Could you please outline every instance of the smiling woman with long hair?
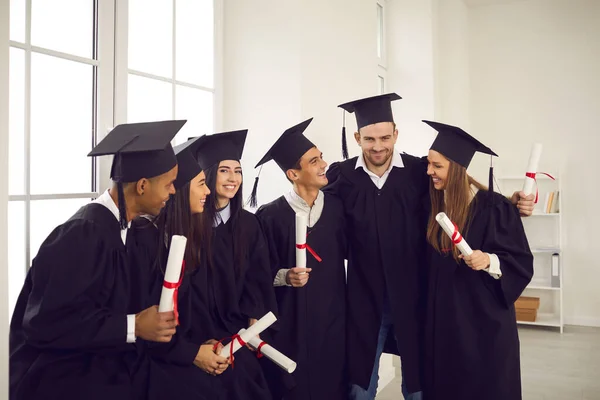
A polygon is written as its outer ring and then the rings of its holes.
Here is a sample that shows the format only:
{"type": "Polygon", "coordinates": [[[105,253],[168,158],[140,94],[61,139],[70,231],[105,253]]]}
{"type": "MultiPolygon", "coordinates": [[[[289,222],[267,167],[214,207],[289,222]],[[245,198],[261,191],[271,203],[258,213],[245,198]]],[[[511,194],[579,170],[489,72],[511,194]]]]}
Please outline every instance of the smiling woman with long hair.
{"type": "MultiPolygon", "coordinates": [[[[194,278],[194,284],[203,295],[201,301],[211,321],[204,336],[224,338],[237,334],[241,328],[246,328],[270,311],[277,312],[270,269],[268,248],[257,219],[253,214],[243,209],[242,190],[243,179],[240,161],[246,138],[247,130],[209,135],[196,152],[198,161],[205,167],[207,185],[212,194],[207,198],[201,224],[201,236],[205,239],[199,244],[207,275],[194,278]]],[[[270,399],[270,394],[266,381],[255,354],[243,347],[235,354],[235,369],[227,371],[224,375],[230,374],[234,378],[228,387],[227,399],[252,400],[270,399]]]]}
{"type": "Polygon", "coordinates": [[[521,399],[519,344],[514,303],[531,280],[533,272],[533,259],[517,208],[505,197],[488,189],[467,174],[467,168],[476,151],[494,156],[495,153],[459,128],[435,122],[424,121],[439,132],[429,152],[427,172],[431,179],[430,184],[431,210],[427,234],[429,245],[429,283],[425,349],[426,357],[425,369],[426,386],[425,395],[427,399],[496,400],[521,399]],[[474,251],[470,256],[462,256],[436,221],[436,214],[444,211],[474,251]]]}

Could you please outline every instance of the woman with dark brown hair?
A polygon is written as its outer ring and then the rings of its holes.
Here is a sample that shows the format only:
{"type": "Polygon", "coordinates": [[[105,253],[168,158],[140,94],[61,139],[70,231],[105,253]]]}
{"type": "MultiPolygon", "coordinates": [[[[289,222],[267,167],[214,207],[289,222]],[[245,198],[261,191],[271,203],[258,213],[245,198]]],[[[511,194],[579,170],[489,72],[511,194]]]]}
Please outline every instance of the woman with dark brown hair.
{"type": "Polygon", "coordinates": [[[514,303],[531,280],[533,273],[533,259],[517,208],[507,198],[487,188],[468,175],[467,170],[475,151],[495,156],[494,152],[457,127],[429,121],[424,121],[439,132],[429,151],[427,173],[431,178],[430,185],[431,211],[428,224],[427,239],[430,245],[428,255],[428,274],[429,280],[425,347],[426,359],[425,378],[427,399],[494,400],[520,400],[521,394],[519,344],[514,303]],[[462,256],[436,221],[436,215],[442,211],[454,222],[456,231],[460,232],[474,251],[471,256],[462,256]]]}

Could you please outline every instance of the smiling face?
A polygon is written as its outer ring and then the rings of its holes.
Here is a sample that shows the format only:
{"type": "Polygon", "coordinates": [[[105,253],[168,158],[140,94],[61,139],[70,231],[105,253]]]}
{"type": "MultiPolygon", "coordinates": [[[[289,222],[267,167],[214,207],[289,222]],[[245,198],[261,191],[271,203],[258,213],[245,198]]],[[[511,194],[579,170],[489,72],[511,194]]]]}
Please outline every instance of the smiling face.
{"type": "Polygon", "coordinates": [[[447,186],[449,169],[450,167],[450,161],[440,153],[434,150],[429,150],[428,157],[428,163],[427,174],[431,177],[435,190],[444,190],[447,186]]]}
{"type": "Polygon", "coordinates": [[[304,187],[320,189],[327,185],[328,181],[325,172],[327,166],[327,162],[323,160],[321,151],[317,147],[313,147],[306,152],[302,157],[299,162],[300,169],[290,169],[285,173],[292,182],[304,187]]]}
{"type": "Polygon", "coordinates": [[[242,169],[239,161],[233,160],[224,160],[219,163],[216,176],[216,185],[215,185],[218,204],[226,204],[235,197],[243,181],[242,174],[242,169]]]}
{"type": "Polygon", "coordinates": [[[190,210],[192,214],[197,214],[203,212],[207,196],[211,193],[206,183],[206,179],[204,171],[201,171],[197,176],[190,181],[190,210]]]}
{"type": "Polygon", "coordinates": [[[175,194],[174,182],[177,176],[178,170],[178,166],[176,166],[169,171],[156,177],[149,179],[143,179],[137,182],[137,187],[138,193],[143,194],[136,199],[141,213],[157,216],[165,206],[171,195],[175,194]]]}
{"type": "Polygon", "coordinates": [[[396,141],[399,133],[392,122],[380,122],[360,128],[360,132],[355,133],[355,138],[358,144],[362,148],[363,155],[368,164],[378,167],[385,165],[388,160],[392,157],[396,141]]]}

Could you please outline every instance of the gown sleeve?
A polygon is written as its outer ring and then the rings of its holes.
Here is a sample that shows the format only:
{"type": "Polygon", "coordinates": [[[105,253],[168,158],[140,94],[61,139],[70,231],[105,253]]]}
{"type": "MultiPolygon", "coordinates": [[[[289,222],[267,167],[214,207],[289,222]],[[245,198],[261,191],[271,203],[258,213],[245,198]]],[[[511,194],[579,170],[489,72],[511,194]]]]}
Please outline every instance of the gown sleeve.
{"type": "Polygon", "coordinates": [[[257,210],[256,215],[260,223],[267,248],[268,256],[268,262],[271,279],[271,282],[273,282],[279,270],[286,266],[282,266],[277,249],[278,245],[275,237],[274,230],[272,225],[274,222],[269,213],[264,206],[257,210]]]}
{"type": "Polygon", "coordinates": [[[499,258],[502,274],[501,279],[495,279],[488,274],[484,276],[487,284],[492,284],[502,305],[507,308],[511,307],[529,283],[533,275],[533,258],[518,210],[507,200],[497,196],[492,207],[489,226],[483,246],[482,251],[495,254],[499,258]]]}
{"type": "Polygon", "coordinates": [[[240,304],[240,309],[243,314],[249,318],[259,319],[270,311],[276,313],[276,303],[273,285],[273,280],[269,252],[269,248],[258,221],[254,215],[248,215],[250,234],[249,263],[248,268],[245,272],[245,279],[242,297],[240,304]]]}
{"type": "Polygon", "coordinates": [[[125,313],[116,313],[112,310],[101,305],[99,299],[110,295],[113,280],[118,279],[114,272],[120,267],[125,269],[126,265],[118,265],[118,260],[113,259],[113,253],[102,238],[98,228],[91,221],[71,221],[57,228],[42,245],[30,271],[32,286],[23,319],[23,329],[28,341],[36,347],[50,349],[79,349],[89,351],[126,344],[127,335],[127,317],[125,313]]]}

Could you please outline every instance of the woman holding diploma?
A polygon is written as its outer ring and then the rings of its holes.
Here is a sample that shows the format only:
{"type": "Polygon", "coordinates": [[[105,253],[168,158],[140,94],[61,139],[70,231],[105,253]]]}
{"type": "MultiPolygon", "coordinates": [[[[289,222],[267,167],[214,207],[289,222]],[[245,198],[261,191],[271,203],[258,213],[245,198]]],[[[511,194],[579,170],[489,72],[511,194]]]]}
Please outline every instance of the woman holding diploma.
{"type": "MultiPolygon", "coordinates": [[[[165,271],[172,237],[177,234],[187,238],[184,255],[185,268],[182,272],[181,286],[177,289],[177,308],[179,327],[169,344],[152,344],[147,347],[150,358],[150,377],[147,389],[147,399],[152,400],[162,400],[170,398],[178,398],[205,400],[220,399],[223,392],[222,382],[210,377],[220,375],[229,367],[229,361],[224,357],[218,356],[213,348],[216,342],[215,338],[204,338],[196,334],[198,326],[202,326],[207,317],[193,307],[194,288],[191,284],[192,278],[202,270],[200,263],[198,217],[203,212],[206,199],[210,192],[206,184],[205,174],[195,157],[195,151],[205,137],[193,139],[175,148],[179,171],[174,184],[177,192],[167,203],[165,208],[153,223],[144,218],[138,218],[134,224],[138,246],[135,256],[139,264],[147,262],[153,266],[153,283],[148,301],[151,305],[159,301],[165,277],[165,271]]],[[[174,277],[170,281],[177,281],[179,277],[174,277]]]]}
{"type": "Polygon", "coordinates": [[[439,132],[429,151],[427,173],[430,177],[431,212],[427,230],[429,270],[429,281],[425,352],[425,395],[427,399],[457,398],[463,400],[521,400],[519,344],[514,303],[531,280],[533,272],[533,259],[517,208],[505,197],[487,189],[466,173],[475,151],[495,156],[494,152],[457,127],[429,121],[424,121],[439,132]],[[435,217],[443,211],[455,225],[455,242],[442,230],[435,217]],[[463,256],[453,244],[460,240],[460,234],[474,252],[469,256],[463,256]]]}
{"type": "MultiPolygon", "coordinates": [[[[269,312],[276,312],[276,304],[269,267],[268,248],[256,217],[251,213],[243,209],[241,159],[248,130],[243,130],[209,135],[199,147],[196,154],[200,163],[205,169],[208,187],[213,194],[207,199],[200,227],[203,240],[200,245],[204,269],[192,278],[195,294],[193,302],[194,310],[204,310],[206,318],[198,328],[206,338],[230,338],[249,326],[269,312]]],[[[223,375],[230,375],[231,381],[225,384],[228,389],[226,399],[259,400],[272,398],[255,353],[243,347],[235,355],[235,365],[223,375]]]]}
{"type": "Polygon", "coordinates": [[[311,118],[285,131],[259,163],[257,167],[272,160],[282,169],[293,186],[286,194],[260,208],[257,213],[269,245],[271,265],[271,279],[275,288],[279,312],[279,330],[274,333],[272,345],[298,363],[292,376],[267,360],[264,365],[275,400],[341,400],[347,398],[347,381],[345,373],[345,312],[346,288],[344,264],[345,252],[344,218],[342,204],[338,198],[320,191],[328,182],[324,172],[327,164],[323,159],[321,151],[302,134],[310,123],[311,118]]]}

